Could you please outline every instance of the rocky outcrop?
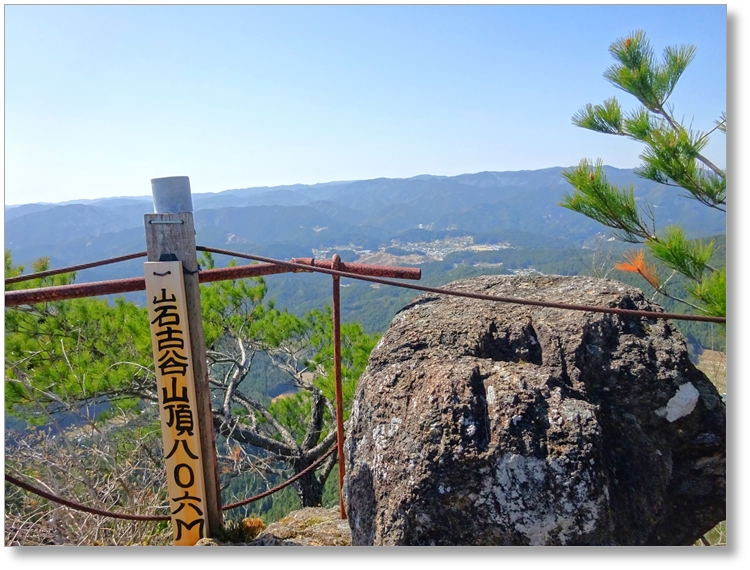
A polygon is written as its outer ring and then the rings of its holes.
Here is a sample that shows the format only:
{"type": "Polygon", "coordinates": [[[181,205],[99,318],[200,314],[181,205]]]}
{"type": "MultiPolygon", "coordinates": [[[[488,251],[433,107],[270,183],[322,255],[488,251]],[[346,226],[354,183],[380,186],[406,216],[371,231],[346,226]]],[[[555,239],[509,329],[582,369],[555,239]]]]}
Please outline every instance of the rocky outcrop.
{"type": "Polygon", "coordinates": [[[351,533],[347,520],[340,519],[340,511],[338,506],[327,509],[318,507],[314,508],[305,508],[292,512],[281,520],[269,525],[249,546],[351,546],[351,533]]]}
{"type": "MultiPolygon", "coordinates": [[[[725,517],[725,407],[713,384],[690,362],[683,337],[670,321],[499,303],[425,294],[398,313],[371,356],[368,368],[357,388],[347,436],[345,495],[353,545],[689,545],[725,517]]],[[[661,311],[638,290],[613,281],[581,277],[526,276],[489,276],[452,283],[447,288],[549,301],[661,311]]]]}
{"type": "Polygon", "coordinates": [[[340,519],[340,511],[338,506],[332,508],[310,507],[291,512],[285,517],[271,524],[260,533],[255,540],[248,542],[229,542],[208,538],[200,539],[195,546],[351,546],[351,533],[347,520],[340,519]]]}

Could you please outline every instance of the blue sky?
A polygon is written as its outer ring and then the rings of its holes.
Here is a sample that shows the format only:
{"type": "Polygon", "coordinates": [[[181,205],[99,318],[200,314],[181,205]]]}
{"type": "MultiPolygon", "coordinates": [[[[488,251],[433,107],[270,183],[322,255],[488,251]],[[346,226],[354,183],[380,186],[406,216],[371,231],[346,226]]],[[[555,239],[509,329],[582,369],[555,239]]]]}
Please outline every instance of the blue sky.
{"type": "MultiPolygon", "coordinates": [[[[577,164],[581,158],[602,158],[606,164],[628,168],[638,165],[639,144],[578,129],[569,119],[581,106],[617,95],[627,109],[634,101],[603,80],[602,73],[612,62],[607,50],[611,42],[640,27],[646,31],[658,55],[666,45],[696,43],[699,52],[672,96],[676,114],[705,131],[726,108],[726,5],[533,5],[257,6],[139,5],[117,6],[5,5],[5,203],[54,202],[84,198],[149,194],[151,177],[189,175],[193,192],[216,192],[232,188],[370,178],[531,169],[577,164]]],[[[705,153],[720,165],[726,164],[724,135],[717,135],[705,153]]]]}

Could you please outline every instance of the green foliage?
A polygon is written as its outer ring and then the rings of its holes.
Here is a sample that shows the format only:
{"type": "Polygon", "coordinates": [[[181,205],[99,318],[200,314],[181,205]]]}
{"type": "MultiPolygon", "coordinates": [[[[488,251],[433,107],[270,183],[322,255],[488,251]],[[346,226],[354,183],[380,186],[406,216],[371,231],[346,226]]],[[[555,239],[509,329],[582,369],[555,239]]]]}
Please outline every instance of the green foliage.
{"type": "MultiPolygon", "coordinates": [[[[271,414],[292,433],[296,442],[301,445],[303,441],[306,431],[306,426],[310,420],[311,410],[311,397],[309,392],[303,390],[292,394],[285,394],[275,399],[268,408],[271,414]]],[[[275,437],[279,438],[277,433],[275,437]]]]}
{"type": "Polygon", "coordinates": [[[635,243],[649,239],[653,234],[639,212],[636,203],[633,187],[622,189],[612,185],[607,180],[601,159],[594,165],[584,159],[576,170],[563,172],[563,176],[576,190],[571,194],[566,192],[562,205],[597,221],[616,230],[615,235],[623,241],[635,243]]]}
{"type": "Polygon", "coordinates": [[[647,109],[655,111],[663,107],[684,71],[695,55],[695,46],[667,47],[664,52],[662,64],[658,64],[644,32],[639,30],[628,37],[617,41],[610,45],[609,52],[618,63],[605,70],[604,76],[617,87],[636,96],[647,109]]]}
{"type": "Polygon", "coordinates": [[[330,508],[339,505],[339,483],[338,474],[334,477],[330,477],[326,482],[323,494],[323,498],[321,506],[325,508],[330,508]]]}
{"type": "MultiPolygon", "coordinates": [[[[675,119],[668,100],[682,74],[695,56],[696,48],[690,45],[665,48],[661,61],[657,61],[644,32],[640,30],[612,43],[608,51],[617,62],[605,71],[604,77],[616,87],[635,97],[642,106],[627,114],[614,97],[600,105],[588,104],[573,116],[573,124],[598,132],[626,137],[646,145],[640,157],[644,163],[635,171],[641,177],[685,190],[688,197],[719,211],[726,212],[726,173],[701,154],[715,130],[726,132],[726,119],[724,114],[710,131],[703,133],[686,128],[675,119]]],[[[668,294],[663,281],[655,281],[655,271],[640,263],[643,258],[629,257],[631,264],[621,264],[622,269],[642,274],[662,295],[678,299],[698,311],[712,316],[726,316],[726,269],[710,266],[708,262],[715,252],[713,244],[687,238],[679,226],[669,226],[660,234],[656,231],[652,206],[636,202],[633,187],[625,189],[609,183],[604,173],[601,159],[594,164],[584,158],[577,168],[565,171],[562,176],[573,186],[573,192],[565,194],[561,205],[613,229],[616,237],[625,242],[644,244],[656,260],[689,280],[680,296],[668,294]],[[692,298],[692,303],[681,297],[686,293],[692,298]]]]}
{"type": "Polygon", "coordinates": [[[681,273],[690,279],[699,282],[709,267],[708,262],[714,252],[714,242],[705,244],[701,241],[695,242],[688,241],[682,229],[677,226],[670,226],[665,229],[664,237],[660,240],[651,240],[647,242],[647,246],[653,256],[660,260],[669,267],[681,273]]]}
{"type": "MultiPolygon", "coordinates": [[[[370,353],[379,339],[379,335],[367,335],[361,324],[357,322],[341,323],[341,365],[342,395],[344,410],[344,420],[347,420],[357,381],[366,368],[370,353]]],[[[309,339],[314,356],[303,364],[308,367],[318,369],[323,373],[316,379],[315,384],[329,401],[335,401],[334,348],[332,334],[332,309],[326,306],[324,311],[313,310],[306,315],[304,322],[313,332],[309,339]]]]}
{"type": "MultiPolygon", "coordinates": [[[[49,410],[74,402],[92,401],[106,394],[113,407],[120,409],[133,409],[139,398],[154,399],[151,347],[146,310],[117,298],[111,305],[104,300],[88,299],[75,300],[23,306],[5,311],[5,412],[23,416],[31,424],[45,423],[49,410]]],[[[63,275],[21,282],[12,286],[17,289],[72,283],[74,275],[63,275]]],[[[6,275],[19,274],[23,268],[13,267],[10,252],[5,251],[6,275]]],[[[48,260],[43,259],[33,265],[36,272],[48,269],[48,260]]]]}
{"type": "MultiPolygon", "coordinates": [[[[201,287],[201,302],[212,393],[212,408],[221,425],[217,440],[222,477],[228,482],[245,471],[288,475],[304,468],[333,445],[334,401],[332,323],[331,309],[313,310],[299,316],[276,308],[274,301],[266,301],[267,289],[264,279],[256,278],[212,283],[201,287]],[[272,403],[267,391],[282,384],[289,387],[288,394],[272,403]]],[[[110,409],[102,413],[99,405],[99,424],[115,416],[137,416],[143,401],[157,402],[149,324],[146,310],[121,299],[108,301],[89,298],[9,308],[5,313],[6,375],[5,379],[6,411],[36,425],[55,423],[62,412],[68,420],[93,403],[109,405],[110,409]]],[[[342,371],[345,405],[349,407],[356,383],[378,337],[366,334],[360,325],[351,323],[342,325],[342,371]]],[[[304,502],[318,502],[336,457],[332,457],[318,473],[304,477],[318,477],[317,483],[299,486],[314,496],[302,496],[304,502]]],[[[74,274],[30,280],[10,287],[15,289],[72,283],[74,274]]],[[[5,254],[6,276],[20,275],[24,268],[14,266],[9,250],[5,254]]],[[[32,265],[35,272],[49,269],[49,260],[42,259],[32,265]]],[[[215,264],[211,255],[204,255],[200,264],[211,269],[215,264]]],[[[84,415],[82,419],[94,426],[94,419],[84,415]]]]}
{"type": "MultiPolygon", "coordinates": [[[[679,295],[684,293],[691,283],[687,277],[674,272],[664,265],[655,265],[658,280],[661,285],[661,292],[657,290],[639,275],[631,272],[616,271],[616,277],[619,281],[641,289],[647,297],[653,298],[660,297],[659,302],[666,312],[678,313],[684,304],[677,299],[679,295]]],[[[725,328],[720,324],[689,321],[675,320],[673,323],[686,338],[692,359],[697,363],[697,357],[703,349],[708,349],[722,351],[726,350],[725,328]]],[[[715,251],[709,261],[711,266],[723,266],[726,262],[726,235],[711,236],[708,241],[713,242],[715,251]]],[[[656,264],[657,260],[646,250],[641,250],[645,252],[645,261],[649,264],[656,264]]],[[[688,309],[688,312],[694,313],[695,309],[688,309]]]]}
{"type": "MultiPolygon", "coordinates": [[[[264,317],[266,310],[262,303],[267,291],[264,279],[259,278],[216,282],[201,286],[201,306],[203,318],[204,339],[207,347],[212,348],[226,334],[242,335],[258,329],[257,322],[264,317]]],[[[213,257],[209,254],[203,254],[200,260],[200,265],[207,269],[215,268],[213,257]]],[[[228,263],[230,267],[237,265],[235,259],[228,263]]]]}
{"type": "MultiPolygon", "coordinates": [[[[334,401],[332,315],[330,307],[310,310],[300,316],[277,308],[273,302],[263,302],[267,292],[265,281],[259,279],[224,281],[201,286],[201,294],[215,413],[222,419],[220,431],[223,436],[244,445],[246,454],[262,457],[269,452],[283,466],[298,472],[333,444],[334,401]],[[270,402],[252,397],[258,368],[266,367],[270,363],[286,377],[287,392],[270,402]]],[[[343,324],[342,328],[342,381],[345,407],[349,406],[358,379],[365,367],[376,338],[366,334],[359,324],[343,324]]],[[[324,484],[333,465],[333,458],[320,471],[317,482],[306,481],[298,487],[304,505],[320,503],[324,484]]],[[[206,253],[200,263],[209,268],[214,266],[213,258],[206,253]]]]}
{"type": "Polygon", "coordinates": [[[702,311],[709,315],[716,316],[726,316],[726,268],[724,267],[713,272],[706,278],[696,283],[692,283],[687,286],[688,292],[694,297],[701,300],[703,303],[702,311]]]}
{"type": "MultiPolygon", "coordinates": [[[[225,513],[225,517],[230,518],[259,517],[264,523],[269,524],[283,518],[290,512],[300,508],[300,500],[292,485],[262,499],[234,509],[225,513]]],[[[280,475],[269,472],[264,473],[246,472],[234,478],[222,489],[222,503],[227,504],[260,494],[281,483],[284,479],[280,475]]],[[[330,485],[326,482],[326,489],[330,485]]],[[[327,480],[332,481],[334,477],[327,480]]]]}

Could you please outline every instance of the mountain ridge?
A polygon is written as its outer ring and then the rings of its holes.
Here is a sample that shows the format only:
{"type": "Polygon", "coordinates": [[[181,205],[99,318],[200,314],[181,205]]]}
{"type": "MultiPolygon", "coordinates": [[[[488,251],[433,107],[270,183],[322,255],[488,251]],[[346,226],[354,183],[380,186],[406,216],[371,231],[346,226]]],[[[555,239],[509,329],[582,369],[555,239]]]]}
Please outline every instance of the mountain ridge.
{"type": "MultiPolygon", "coordinates": [[[[389,247],[392,241],[419,230],[477,237],[481,234],[520,232],[579,246],[604,229],[599,223],[559,206],[565,192],[572,189],[562,176],[563,166],[534,170],[468,173],[452,176],[422,174],[409,178],[389,178],[234,189],[216,193],[194,193],[193,198],[198,244],[216,247],[271,247],[299,257],[310,256],[313,249],[349,248],[374,251],[389,247]]],[[[49,256],[62,263],[73,264],[139,251],[145,247],[143,214],[153,211],[150,197],[120,197],[51,204],[36,203],[6,207],[5,248],[11,250],[15,264],[28,264],[38,257],[49,256]]],[[[726,232],[725,217],[719,212],[707,211],[702,205],[679,196],[679,190],[639,178],[632,169],[604,168],[611,182],[633,186],[637,201],[653,203],[657,227],[679,222],[693,238],[726,232]]]]}

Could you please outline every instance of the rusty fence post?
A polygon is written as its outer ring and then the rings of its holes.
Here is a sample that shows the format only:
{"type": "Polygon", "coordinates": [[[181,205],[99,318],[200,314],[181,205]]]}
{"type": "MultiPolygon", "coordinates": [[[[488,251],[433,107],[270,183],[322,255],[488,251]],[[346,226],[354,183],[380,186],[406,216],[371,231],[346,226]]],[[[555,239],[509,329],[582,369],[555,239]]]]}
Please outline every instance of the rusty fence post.
{"type": "MultiPolygon", "coordinates": [[[[334,367],[336,398],[336,416],[338,459],[340,510],[340,519],[346,519],[346,515],[343,494],[343,483],[345,474],[344,455],[343,446],[344,442],[343,395],[342,391],[341,362],[340,307],[340,279],[339,275],[333,275],[333,331],[334,353],[334,367]]],[[[339,271],[341,261],[339,254],[333,254],[331,268],[339,271]]]]}

